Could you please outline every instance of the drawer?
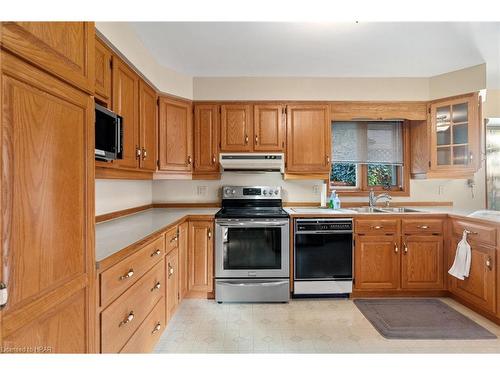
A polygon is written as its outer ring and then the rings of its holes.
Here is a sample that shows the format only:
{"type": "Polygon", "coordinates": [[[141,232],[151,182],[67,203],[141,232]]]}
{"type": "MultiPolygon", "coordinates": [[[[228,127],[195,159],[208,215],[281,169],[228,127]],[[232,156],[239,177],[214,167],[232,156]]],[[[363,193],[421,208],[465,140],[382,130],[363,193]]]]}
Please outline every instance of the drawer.
{"type": "Polygon", "coordinates": [[[105,306],[131,286],[137,280],[155,264],[164,258],[165,252],[164,236],[160,236],[122,261],[102,273],[100,277],[100,290],[101,306],[105,306]]]}
{"type": "Polygon", "coordinates": [[[376,235],[381,234],[392,234],[398,232],[398,220],[394,219],[357,219],[355,222],[355,233],[360,234],[374,234],[376,235]]]}
{"type": "Polygon", "coordinates": [[[166,316],[164,298],[161,298],[152,311],[146,318],[121,351],[121,353],[151,353],[165,328],[165,314],[166,316]]]}
{"type": "Polygon", "coordinates": [[[470,234],[468,235],[468,239],[484,243],[489,245],[496,246],[496,230],[494,227],[460,220],[453,220],[452,225],[454,235],[461,237],[464,230],[470,231],[470,234]]]}
{"type": "Polygon", "coordinates": [[[119,352],[148,315],[149,315],[153,308],[164,296],[165,270],[164,259],[151,270],[147,273],[129,289],[101,313],[101,351],[104,353],[115,353],[119,352]]]}
{"type": "Polygon", "coordinates": [[[406,234],[407,233],[443,233],[443,221],[439,219],[402,219],[402,232],[406,234]]]}
{"type": "Polygon", "coordinates": [[[174,249],[178,247],[178,231],[177,227],[174,228],[166,232],[165,238],[166,240],[166,252],[167,254],[174,249]]]}

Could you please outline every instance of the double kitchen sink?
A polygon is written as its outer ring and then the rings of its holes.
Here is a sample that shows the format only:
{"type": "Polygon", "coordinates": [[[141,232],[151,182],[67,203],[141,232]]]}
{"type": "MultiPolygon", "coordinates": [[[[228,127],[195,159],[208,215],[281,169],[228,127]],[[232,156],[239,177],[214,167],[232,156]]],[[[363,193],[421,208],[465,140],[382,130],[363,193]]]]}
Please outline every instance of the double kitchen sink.
{"type": "Polygon", "coordinates": [[[362,207],[354,207],[347,209],[339,209],[335,210],[328,208],[315,207],[303,208],[292,208],[293,211],[300,214],[330,214],[337,213],[335,214],[363,213],[408,213],[419,212],[421,211],[410,208],[404,207],[376,207],[364,206],[362,207]]]}

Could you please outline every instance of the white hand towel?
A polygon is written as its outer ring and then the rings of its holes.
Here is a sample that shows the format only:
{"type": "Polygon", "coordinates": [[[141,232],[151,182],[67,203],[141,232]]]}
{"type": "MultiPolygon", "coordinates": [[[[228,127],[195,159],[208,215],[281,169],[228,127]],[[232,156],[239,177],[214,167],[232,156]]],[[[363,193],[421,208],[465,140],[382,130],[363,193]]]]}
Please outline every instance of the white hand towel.
{"type": "Polygon", "coordinates": [[[464,278],[469,276],[470,267],[471,263],[471,248],[467,240],[467,233],[464,229],[462,240],[458,243],[454,262],[448,273],[453,276],[461,280],[464,280],[464,278]]]}

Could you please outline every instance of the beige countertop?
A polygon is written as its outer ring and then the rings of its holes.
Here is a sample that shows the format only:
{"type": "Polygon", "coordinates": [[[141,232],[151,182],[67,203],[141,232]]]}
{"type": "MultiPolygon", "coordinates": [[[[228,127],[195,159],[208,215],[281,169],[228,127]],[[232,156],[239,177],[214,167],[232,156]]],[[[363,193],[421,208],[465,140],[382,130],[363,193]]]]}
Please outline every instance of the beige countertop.
{"type": "Polygon", "coordinates": [[[204,215],[213,216],[220,208],[153,208],[126,216],[104,222],[97,223],[95,227],[95,253],[96,261],[98,262],[135,243],[181,220],[186,216],[191,215],[204,215]]]}

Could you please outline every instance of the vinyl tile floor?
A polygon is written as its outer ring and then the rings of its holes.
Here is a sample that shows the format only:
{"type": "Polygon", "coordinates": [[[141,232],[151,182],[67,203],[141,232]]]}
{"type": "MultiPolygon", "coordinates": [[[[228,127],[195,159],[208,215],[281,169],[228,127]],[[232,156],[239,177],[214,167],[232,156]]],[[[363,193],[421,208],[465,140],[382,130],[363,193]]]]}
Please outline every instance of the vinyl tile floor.
{"type": "MultiPolygon", "coordinates": [[[[356,307],[352,301],[343,299],[309,300],[292,300],[287,304],[218,304],[212,300],[186,299],[182,303],[161,337],[155,349],[155,353],[500,353],[500,339],[492,340],[389,340],[382,337],[356,307]]],[[[451,299],[443,298],[442,300],[500,337],[500,327],[451,299]]]]}

